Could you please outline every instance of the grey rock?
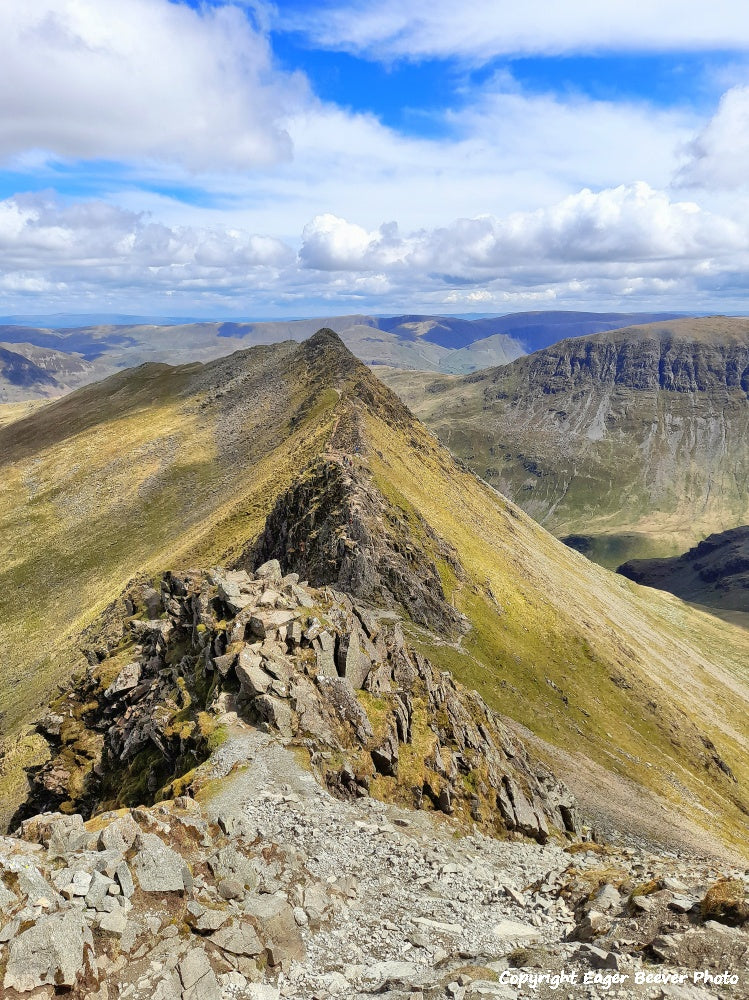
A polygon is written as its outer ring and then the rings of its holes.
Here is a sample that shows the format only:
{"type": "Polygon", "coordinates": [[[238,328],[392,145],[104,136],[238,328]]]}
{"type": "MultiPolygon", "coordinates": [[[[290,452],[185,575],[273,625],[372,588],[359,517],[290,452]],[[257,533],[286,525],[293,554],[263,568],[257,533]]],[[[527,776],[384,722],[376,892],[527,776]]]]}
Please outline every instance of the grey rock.
{"type": "Polygon", "coordinates": [[[113,682],[104,693],[106,698],[111,700],[116,696],[137,687],[140,681],[141,673],[141,667],[139,662],[135,661],[125,665],[113,682]]]}
{"type": "Polygon", "coordinates": [[[269,959],[272,965],[281,965],[285,967],[292,960],[301,961],[305,958],[306,950],[292,908],[286,900],[277,896],[260,896],[246,901],[244,908],[246,913],[253,917],[260,934],[268,949],[269,959]]]}
{"type": "Polygon", "coordinates": [[[135,845],[137,851],[132,864],[133,869],[141,889],[146,892],[161,892],[181,891],[185,889],[183,875],[184,862],[180,855],[170,848],[155,834],[139,833],[135,845]]]}
{"type": "Polygon", "coordinates": [[[221,1000],[221,990],[209,960],[203,949],[193,948],[178,965],[178,970],[183,987],[182,1000],[221,1000]]]}
{"type": "Polygon", "coordinates": [[[134,894],[134,885],[130,869],[126,863],[122,860],[117,866],[114,873],[122,893],[124,897],[129,898],[134,894]]]}
{"type": "Polygon", "coordinates": [[[280,564],[277,559],[271,559],[255,569],[254,574],[255,578],[270,583],[281,585],[283,577],[280,564]]]}
{"type": "Polygon", "coordinates": [[[233,921],[230,925],[222,927],[210,936],[211,942],[223,950],[232,954],[250,957],[254,957],[263,953],[264,947],[253,925],[247,921],[237,922],[233,921]]]}
{"type": "Polygon", "coordinates": [[[4,988],[26,992],[45,984],[73,987],[80,976],[84,975],[87,950],[93,948],[93,940],[83,915],[78,911],[73,910],[40,917],[34,925],[11,940],[8,952],[8,961],[4,979],[4,988]]]}
{"type": "Polygon", "coordinates": [[[100,928],[103,932],[112,934],[119,937],[124,934],[127,927],[128,919],[127,915],[122,908],[116,907],[111,912],[105,913],[100,917],[98,923],[100,928]]]}
{"type": "Polygon", "coordinates": [[[255,697],[266,692],[270,686],[272,678],[262,669],[262,657],[249,647],[245,647],[240,653],[235,671],[243,692],[251,697],[255,697]]]}
{"type": "Polygon", "coordinates": [[[288,703],[267,693],[256,698],[252,705],[261,719],[277,729],[281,735],[287,738],[292,738],[294,727],[294,715],[288,703]]]}

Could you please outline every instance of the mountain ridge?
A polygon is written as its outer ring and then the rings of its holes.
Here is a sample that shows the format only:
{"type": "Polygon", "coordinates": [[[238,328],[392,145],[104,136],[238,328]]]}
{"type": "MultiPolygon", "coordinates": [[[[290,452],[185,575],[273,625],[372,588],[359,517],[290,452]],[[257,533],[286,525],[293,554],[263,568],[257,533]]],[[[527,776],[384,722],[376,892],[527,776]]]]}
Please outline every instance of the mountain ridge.
{"type": "Polygon", "coordinates": [[[489,705],[562,749],[578,753],[578,764],[562,773],[573,789],[580,755],[603,768],[608,784],[581,803],[607,825],[607,800],[626,778],[678,823],[683,836],[699,837],[698,829],[744,852],[740,819],[747,807],[746,739],[739,722],[749,697],[744,665],[749,641],[742,631],[721,626],[665,597],[652,598],[629,582],[594,566],[557,541],[451,457],[387,388],[329,330],[304,343],[257,348],[202,366],[148,368],[116,377],[118,389],[88,387],[0,431],[0,445],[20,449],[3,467],[0,515],[5,539],[33,518],[24,546],[15,539],[2,571],[0,628],[15,674],[4,679],[2,708],[11,732],[82,659],[75,651],[79,635],[138,572],[147,580],[169,567],[241,564],[266,530],[278,542],[284,570],[293,571],[302,513],[310,511],[304,489],[319,497],[327,470],[341,503],[321,503],[321,520],[305,528],[321,540],[310,558],[317,564],[332,559],[333,586],[347,566],[346,587],[359,579],[372,584],[369,597],[388,592],[414,650],[480,693],[489,705]],[[430,580],[431,605],[413,603],[424,591],[414,582],[430,580]],[[68,426],[68,417],[85,398],[89,415],[68,426]],[[85,505],[95,482],[107,485],[85,505]],[[26,606],[8,595],[28,594],[26,606]]]}
{"type": "Polygon", "coordinates": [[[746,522],[749,517],[749,453],[745,444],[749,430],[749,320],[736,318],[707,317],[623,329],[565,341],[503,366],[452,379],[383,371],[381,375],[458,456],[552,531],[612,569],[632,557],[676,554],[705,535],[746,522]]]}

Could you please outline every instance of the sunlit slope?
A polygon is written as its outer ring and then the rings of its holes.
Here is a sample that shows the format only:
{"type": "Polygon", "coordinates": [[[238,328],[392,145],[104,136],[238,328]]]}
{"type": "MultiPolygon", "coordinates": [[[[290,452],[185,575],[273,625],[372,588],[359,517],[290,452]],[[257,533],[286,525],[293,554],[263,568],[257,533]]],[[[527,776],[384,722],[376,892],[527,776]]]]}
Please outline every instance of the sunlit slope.
{"type": "MultiPolygon", "coordinates": [[[[70,666],[75,634],[117,595],[130,577],[179,565],[209,565],[232,560],[259,533],[276,501],[317,462],[339,462],[375,486],[398,529],[403,558],[423,566],[425,553],[437,566],[445,594],[470,620],[463,639],[439,637],[413,624],[409,628],[431,658],[477,689],[496,708],[560,750],[576,754],[576,764],[560,772],[574,787],[577,771],[597,764],[613,783],[626,776],[662,800],[676,817],[749,852],[746,840],[749,634],[690,610],[675,599],[639,587],[596,566],[564,546],[455,460],[330,332],[304,343],[253,349],[204,366],[144,366],[82,390],[0,430],[0,534],[3,550],[0,593],[0,640],[5,651],[0,687],[5,734],[26,719],[70,666]]],[[[604,814],[611,791],[602,781],[594,806],[604,814]]]]}
{"type": "MultiPolygon", "coordinates": [[[[419,423],[386,424],[371,407],[367,419],[370,448],[366,461],[382,493],[405,513],[421,515],[437,535],[453,546],[466,574],[461,581],[446,563],[439,566],[447,594],[474,626],[460,644],[440,644],[422,635],[425,651],[483,694],[492,705],[555,746],[579,755],[576,765],[562,775],[575,787],[577,770],[588,757],[613,775],[625,777],[656,793],[687,822],[703,826],[714,836],[749,850],[747,825],[748,787],[749,634],[681,604],[678,600],[633,584],[597,566],[556,540],[527,516],[468,471],[460,469],[419,423]]],[[[610,790],[603,785],[597,805],[604,814],[610,790]]]]}
{"type": "Polygon", "coordinates": [[[709,317],[658,323],[568,340],[504,366],[458,378],[432,377],[421,373],[383,372],[382,377],[455,454],[557,536],[578,536],[573,543],[605,565],[615,567],[628,558],[678,554],[707,534],[749,522],[749,319],[709,317]]]}
{"type": "Polygon", "coordinates": [[[4,733],[11,732],[70,666],[70,639],[113,599],[134,574],[154,571],[182,560],[208,565],[232,553],[260,528],[279,488],[289,481],[321,446],[336,398],[336,375],[318,370],[310,352],[290,343],[254,349],[204,366],[147,365],[87,387],[0,430],[0,642],[4,651],[0,695],[4,733]]]}

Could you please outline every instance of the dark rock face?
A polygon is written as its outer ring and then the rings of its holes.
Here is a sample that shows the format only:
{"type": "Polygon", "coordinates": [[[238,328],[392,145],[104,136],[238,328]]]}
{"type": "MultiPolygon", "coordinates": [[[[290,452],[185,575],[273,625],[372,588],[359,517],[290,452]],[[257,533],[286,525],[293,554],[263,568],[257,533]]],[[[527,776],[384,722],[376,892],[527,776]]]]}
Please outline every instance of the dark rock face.
{"type": "Polygon", "coordinates": [[[749,526],[743,526],[713,534],[678,558],[632,560],[620,566],[617,571],[637,583],[668,591],[686,600],[726,610],[749,612],[749,526]]]}
{"type": "Polygon", "coordinates": [[[167,574],[160,588],[166,616],[156,620],[130,617],[120,641],[59,699],[68,719],[59,731],[45,722],[39,727],[50,743],[51,760],[32,776],[32,792],[14,822],[51,808],[86,813],[182,793],[185,773],[209,756],[216,719],[231,702],[246,721],[305,746],[320,777],[338,794],[358,796],[376,792],[395,801],[464,816],[493,833],[512,831],[544,842],[552,831],[576,833],[579,823],[571,794],[540,761],[533,759],[477,694],[466,690],[407,644],[397,621],[330,588],[317,590],[300,583],[296,574],[281,577],[278,563],[273,560],[251,575],[244,571],[167,574]],[[108,660],[121,661],[120,645],[137,652],[138,660],[126,663],[112,679],[108,660]]]}
{"type": "Polygon", "coordinates": [[[349,459],[320,462],[278,500],[249,559],[259,562],[277,558],[286,572],[296,572],[316,586],[331,584],[357,597],[391,606],[400,605],[416,623],[441,633],[457,633],[465,628],[462,617],[446,600],[435,560],[443,559],[460,578],[463,572],[451,548],[435,535],[415,511],[408,518],[355,469],[349,459]]]}
{"type": "Polygon", "coordinates": [[[515,364],[526,369],[529,382],[545,393],[557,393],[592,384],[623,387],[639,391],[660,389],[672,392],[708,392],[738,388],[749,397],[749,345],[737,343],[701,343],[665,336],[637,341],[591,338],[568,339],[515,364]]]}

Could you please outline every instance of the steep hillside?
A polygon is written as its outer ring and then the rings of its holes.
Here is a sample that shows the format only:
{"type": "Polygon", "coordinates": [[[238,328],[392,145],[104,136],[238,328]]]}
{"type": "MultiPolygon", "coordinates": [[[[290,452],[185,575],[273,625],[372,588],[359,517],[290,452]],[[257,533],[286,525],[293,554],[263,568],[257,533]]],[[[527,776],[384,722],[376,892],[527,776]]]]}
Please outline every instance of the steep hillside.
{"type": "Polygon", "coordinates": [[[381,375],[458,456],[550,530],[612,569],[630,557],[674,556],[709,533],[749,521],[749,319],[714,317],[646,325],[565,341],[505,366],[456,379],[386,371],[381,375]]]}
{"type": "MultiPolygon", "coordinates": [[[[745,821],[749,807],[747,634],[597,567],[563,545],[453,459],[329,330],[306,342],[258,348],[203,366],[146,366],[76,393],[0,430],[3,559],[0,616],[5,662],[2,697],[6,731],[17,729],[71,670],[77,634],[115,599],[131,576],[152,579],[160,569],[232,562],[241,569],[277,557],[286,573],[295,571],[400,617],[409,646],[480,693],[490,707],[518,723],[571,787],[595,823],[673,842],[713,839],[749,852],[745,821]]],[[[106,637],[100,625],[84,642],[92,658],[106,637]]],[[[103,620],[118,618],[114,603],[103,620]]]]}

